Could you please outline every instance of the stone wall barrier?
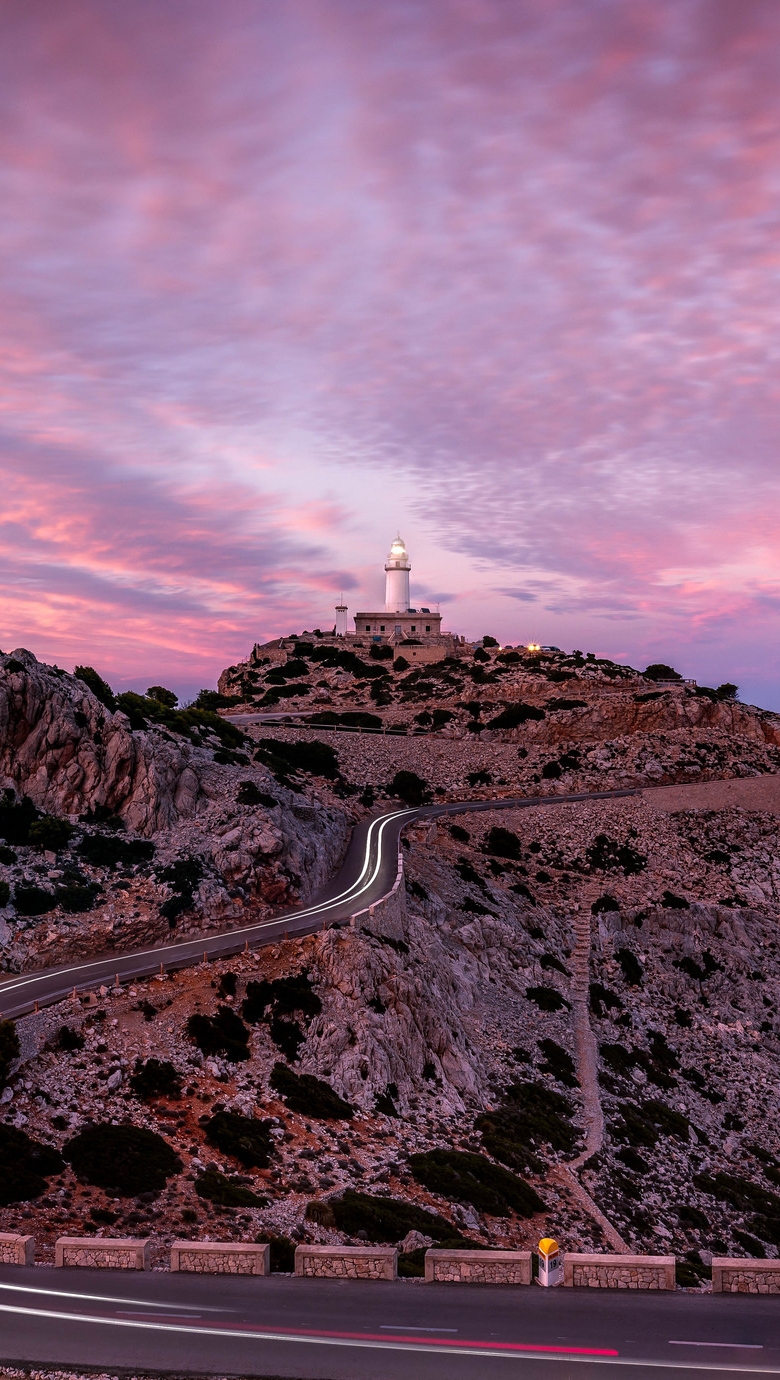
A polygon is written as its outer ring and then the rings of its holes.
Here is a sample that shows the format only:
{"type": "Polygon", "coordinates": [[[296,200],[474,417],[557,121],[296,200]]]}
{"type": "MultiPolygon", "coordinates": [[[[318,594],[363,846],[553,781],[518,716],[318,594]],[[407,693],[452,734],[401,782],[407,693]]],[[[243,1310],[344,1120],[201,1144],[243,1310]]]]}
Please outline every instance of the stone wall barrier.
{"type": "Polygon", "coordinates": [[[675,1275],[675,1256],[650,1256],[570,1253],[564,1253],[564,1286],[632,1290],[674,1290],[676,1286],[675,1275]]]}
{"type": "Polygon", "coordinates": [[[425,1282],[451,1282],[487,1284],[531,1285],[532,1274],[531,1252],[506,1250],[428,1249],[425,1256],[425,1282]]]}
{"type": "Polygon", "coordinates": [[[172,1244],[170,1266],[172,1272],[218,1273],[241,1275],[267,1276],[269,1272],[270,1245],[239,1242],[176,1241],[172,1244]]]}
{"type": "Polygon", "coordinates": [[[712,1258],[712,1293],[739,1293],[780,1295],[780,1260],[770,1260],[730,1258],[712,1258]]]}
{"type": "Polygon", "coordinates": [[[0,1233],[0,1264],[14,1264],[31,1266],[34,1262],[35,1250],[35,1243],[33,1235],[19,1235],[8,1233],[0,1233]]]}
{"type": "Polygon", "coordinates": [[[369,1246],[363,1247],[298,1245],[295,1252],[295,1275],[306,1277],[381,1280],[396,1280],[398,1252],[394,1247],[369,1246]]]}
{"type": "Polygon", "coordinates": [[[89,1238],[61,1237],[55,1242],[55,1266],[117,1269],[146,1270],[150,1268],[150,1239],[114,1238],[93,1237],[89,1238]]]}

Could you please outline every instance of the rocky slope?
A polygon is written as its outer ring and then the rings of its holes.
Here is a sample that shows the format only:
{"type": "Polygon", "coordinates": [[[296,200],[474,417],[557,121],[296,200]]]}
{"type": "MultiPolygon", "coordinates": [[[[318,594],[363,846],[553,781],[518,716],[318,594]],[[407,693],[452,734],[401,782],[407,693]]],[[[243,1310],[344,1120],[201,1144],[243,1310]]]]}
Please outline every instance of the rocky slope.
{"type": "Polygon", "coordinates": [[[776,717],[680,685],[667,691],[573,656],[529,668],[491,650],[475,669],[499,678],[470,703],[450,697],[451,717],[433,730],[440,699],[417,681],[399,692],[423,736],[372,736],[259,725],[229,754],[176,724],[139,728],[81,699],[89,691],[45,667],[5,670],[18,724],[65,723],[72,754],[54,752],[45,784],[0,738],[7,783],[73,824],[74,834],[47,859],[34,838],[0,853],[2,874],[11,884],[5,963],[20,966],[89,945],[126,944],[139,935],[220,922],[304,892],[337,866],[350,818],[401,799],[640,788],[632,798],[478,814],[416,825],[404,833],[405,899],[391,925],[370,919],[359,930],[329,932],[75,1002],[20,1022],[25,1058],[3,1093],[6,1124],[64,1150],[90,1125],[128,1124],[162,1136],[179,1154],[181,1169],[155,1188],[114,1191],[66,1164],[33,1194],[0,1208],[0,1230],[29,1226],[48,1246],[63,1231],[152,1232],[159,1256],[173,1235],[270,1236],[281,1269],[295,1240],[403,1240],[405,1269],[416,1271],[422,1244],[459,1233],[480,1244],[528,1244],[547,1231],[571,1248],[624,1246],[688,1256],[680,1282],[700,1286],[712,1253],[780,1254],[780,950],[780,793],[771,791],[780,764],[776,717]],[[177,807],[174,767],[145,815],[146,787],[125,789],[73,711],[32,710],[37,697],[63,698],[109,739],[122,733],[147,764],[137,781],[161,781],[163,761],[191,772],[198,787],[177,807]],[[54,905],[42,919],[18,914],[25,880],[56,894],[67,885],[104,888],[83,915],[54,905]],[[130,826],[117,833],[78,814],[67,768],[90,760],[100,802],[130,826]],[[156,848],[146,861],[92,865],[106,835],[156,848]],[[514,703],[538,710],[515,724],[490,724],[514,703]],[[577,681],[574,707],[561,707],[560,674],[577,681]],[[247,1158],[246,1136],[267,1146],[247,1158]],[[196,858],[199,875],[175,873],[196,858]]]}

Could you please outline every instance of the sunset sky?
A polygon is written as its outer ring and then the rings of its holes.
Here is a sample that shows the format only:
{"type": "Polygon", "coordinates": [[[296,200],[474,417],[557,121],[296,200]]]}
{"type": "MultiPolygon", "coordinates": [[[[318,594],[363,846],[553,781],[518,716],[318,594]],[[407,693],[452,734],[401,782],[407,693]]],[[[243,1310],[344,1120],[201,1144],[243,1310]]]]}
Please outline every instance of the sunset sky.
{"type": "Polygon", "coordinates": [[[67,667],[86,660],[118,688],[164,682],[187,697],[260,640],[332,622],[340,592],[352,610],[381,601],[385,552],[399,529],[411,552],[416,600],[441,603],[447,629],[591,650],[638,666],[664,659],[705,685],[737,680],[744,699],[780,710],[780,6],[776,0],[190,0],[0,0],[0,643],[67,667]]]}

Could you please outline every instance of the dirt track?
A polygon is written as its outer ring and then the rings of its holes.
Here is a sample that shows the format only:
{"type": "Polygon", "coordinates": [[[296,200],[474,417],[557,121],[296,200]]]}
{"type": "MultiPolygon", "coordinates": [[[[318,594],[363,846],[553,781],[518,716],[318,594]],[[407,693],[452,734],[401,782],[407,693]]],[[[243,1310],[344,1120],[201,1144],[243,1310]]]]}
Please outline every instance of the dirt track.
{"type": "Polygon", "coordinates": [[[653,788],[642,792],[642,798],[650,807],[665,813],[691,809],[709,809],[718,810],[736,807],[769,812],[780,816],[780,774],[767,774],[762,776],[711,781],[698,784],[653,788]]]}

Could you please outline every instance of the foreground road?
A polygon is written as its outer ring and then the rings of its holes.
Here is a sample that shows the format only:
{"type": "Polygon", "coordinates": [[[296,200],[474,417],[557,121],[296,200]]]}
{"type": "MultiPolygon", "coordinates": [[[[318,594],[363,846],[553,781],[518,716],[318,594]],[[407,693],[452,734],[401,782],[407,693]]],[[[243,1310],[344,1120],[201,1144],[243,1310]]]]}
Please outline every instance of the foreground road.
{"type": "Polygon", "coordinates": [[[486,1376],[547,1380],[615,1376],[617,1367],[641,1377],[664,1373],[669,1376],[780,1375],[780,1298],[610,1293],[530,1288],[323,1281],[271,1277],[266,1279],[187,1276],[0,1267],[0,1361],[180,1373],[328,1380],[481,1380],[486,1376]]]}
{"type": "Polygon", "coordinates": [[[236,927],[230,931],[128,952],[121,952],[40,972],[17,975],[0,981],[0,1016],[13,1019],[66,998],[74,989],[79,992],[120,981],[136,980],[164,969],[168,971],[198,964],[206,954],[211,960],[270,943],[284,936],[300,936],[334,924],[343,924],[388,893],[396,879],[399,840],[402,829],[416,819],[478,811],[525,808],[622,797],[640,793],[636,790],[618,791],[480,801],[452,802],[417,808],[401,808],[360,823],[354,831],[346,857],[339,874],[306,906],[269,919],[236,927]]]}

